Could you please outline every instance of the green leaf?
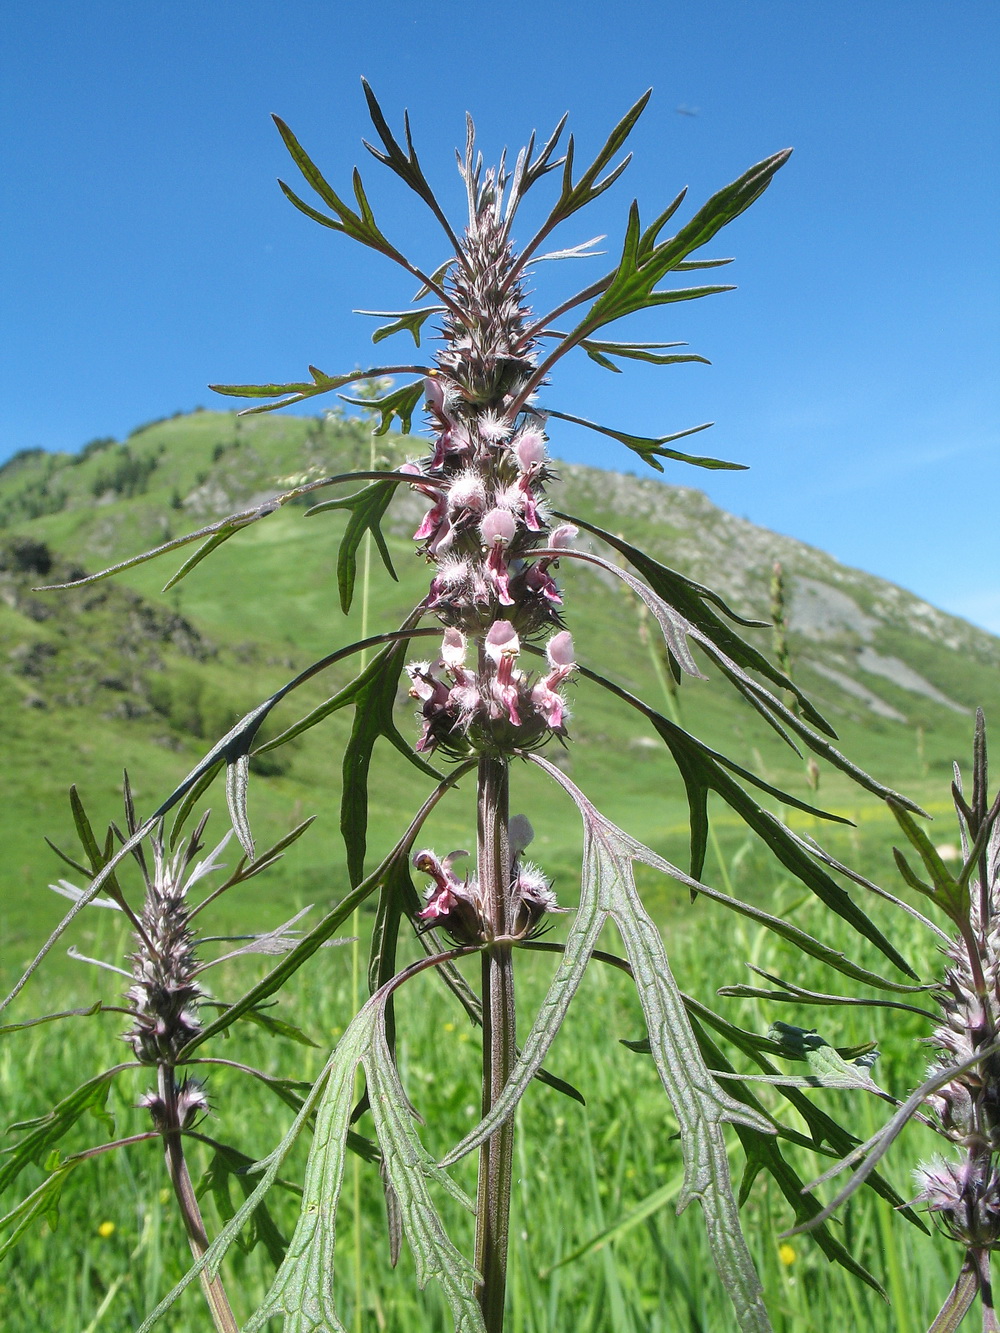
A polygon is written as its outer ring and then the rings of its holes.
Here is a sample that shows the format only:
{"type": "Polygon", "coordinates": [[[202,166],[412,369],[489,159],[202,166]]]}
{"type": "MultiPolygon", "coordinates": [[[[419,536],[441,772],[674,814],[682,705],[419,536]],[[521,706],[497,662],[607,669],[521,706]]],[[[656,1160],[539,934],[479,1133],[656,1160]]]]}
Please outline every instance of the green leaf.
{"type": "Polygon", "coordinates": [[[850,997],[811,991],[763,970],[752,964],[747,964],[750,970],[782,989],[772,990],[741,984],[718,987],[716,994],[727,997],[761,999],[777,1003],[792,1003],[800,1005],[866,1007],[875,1008],[892,1008],[914,1013],[935,1023],[939,1021],[939,1015],[929,1010],[897,1000],[890,1000],[867,997],[850,997]]]}
{"type": "MultiPolygon", "coordinates": [[[[210,1192],[224,1224],[233,1220],[236,1210],[232,1201],[231,1184],[235,1182],[246,1201],[254,1193],[255,1183],[248,1173],[255,1165],[255,1160],[232,1147],[211,1139],[215,1151],[196,1191],[199,1198],[210,1192]]],[[[248,1253],[260,1243],[264,1246],[272,1263],[277,1266],[283,1261],[288,1243],[282,1235],[264,1202],[260,1202],[250,1215],[246,1235],[238,1234],[236,1240],[241,1250],[248,1253]]]]}
{"type": "MultiPolygon", "coordinates": [[[[355,172],[355,192],[361,211],[356,212],[343,202],[324,178],[287,125],[279,116],[272,116],[274,121],[289,152],[305,179],[335,215],[334,219],[324,218],[306,205],[302,209],[316,220],[343,232],[355,240],[399,262],[403,262],[403,257],[378,229],[360,187],[360,179],[355,172]]],[[[302,203],[283,182],[279,182],[287,197],[299,207],[302,203]]]]}
{"type": "MultiPolygon", "coordinates": [[[[811,1143],[783,1124],[777,1124],[777,1135],[791,1142],[838,1158],[850,1153],[858,1143],[858,1139],[818,1106],[814,1100],[786,1082],[776,1083],[777,1091],[796,1111],[810,1131],[811,1143]]],[[[690,997],[685,997],[689,1011],[696,1022],[709,1025],[751,1058],[768,1075],[778,1075],[778,1070],[760,1051],[756,1041],[748,1041],[745,1033],[690,997]]],[[[929,1231],[919,1216],[878,1172],[873,1171],[865,1182],[898,1213],[927,1235],[929,1231]]],[[[749,1088],[740,1092],[738,1083],[733,1090],[735,1096],[749,1094],[749,1088]]]]}
{"type": "Polygon", "coordinates": [[[602,367],[621,374],[621,369],[613,363],[612,357],[641,361],[656,365],[665,365],[692,362],[711,364],[706,358],[693,354],[680,354],[664,355],[660,349],[672,348],[687,345],[683,343],[633,343],[598,341],[584,339],[580,345],[590,358],[602,367]]]}
{"type": "Polygon", "coordinates": [[[705,259],[694,261],[682,261],[673,265],[671,271],[678,272],[701,270],[724,266],[732,263],[734,259],[730,257],[714,260],[705,259]]]}
{"type": "Polygon", "coordinates": [[[421,168],[412,142],[408,113],[404,113],[404,125],[407,150],[405,154],[390,130],[374,93],[366,80],[362,79],[363,87],[372,121],[386,150],[382,153],[365,141],[365,146],[374,157],[398,176],[425,202],[440,223],[456,252],[460,251],[460,243],[436,198],[421,168]]]}
{"type": "Polygon", "coordinates": [[[416,754],[396,726],[392,715],[400,676],[408,646],[403,642],[384,649],[350,686],[355,712],[351,736],[343,755],[343,783],[341,807],[341,830],[347,854],[348,873],[353,886],[363,880],[368,816],[368,775],[374,746],[379,737],[384,737],[402,754],[429,777],[440,778],[439,774],[416,754]]]}
{"type": "Polygon", "coordinates": [[[721,765],[777,800],[818,818],[845,825],[851,822],[839,814],[833,814],[778,788],[708,745],[619,685],[591,669],[577,665],[579,673],[647,717],[670,750],[688,797],[688,821],[691,828],[691,875],[698,879],[703,868],[708,840],[708,792],[713,789],[724,797],[732,788],[724,774],[716,781],[721,765]]]}
{"type": "Polygon", "coordinates": [[[308,367],[312,380],[282,384],[276,383],[260,385],[230,385],[213,384],[208,386],[215,392],[225,396],[247,398],[278,398],[278,401],[242,410],[240,415],[249,415],[272,411],[290,405],[295,404],[360,381],[398,374],[424,374],[430,371],[426,366],[399,366],[375,367],[362,371],[355,371],[345,375],[329,376],[314,366],[308,367]]]}
{"type": "Polygon", "coordinates": [[[970,1310],[980,1290],[980,1281],[975,1257],[967,1253],[963,1261],[958,1278],[929,1329],[927,1333],[957,1333],[966,1313],[970,1310]]]}
{"type": "Polygon", "coordinates": [[[607,288],[595,302],[571,337],[577,341],[606,324],[635,311],[672,301],[691,299],[732,288],[710,287],[658,292],[652,290],[663,277],[743,212],[762,194],[779,168],[787,161],[791,150],[785,150],[753,166],[736,181],[715,194],[675,236],[664,242],[657,241],[665,219],[659,219],[641,235],[637,205],[633,204],[620,263],[607,288]]]}
{"type": "Polygon", "coordinates": [[[10,1033],[74,1016],[84,1016],[89,1017],[101,1012],[103,1007],[100,1000],[89,1007],[68,1010],[42,1016],[22,1022],[0,1026],[0,1037],[10,1033]]]}
{"type": "Polygon", "coordinates": [[[349,1025],[330,1060],[306,1172],[302,1210],[286,1256],[262,1305],[245,1326],[245,1333],[256,1333],[269,1319],[283,1316],[285,1333],[318,1333],[319,1328],[344,1331],[334,1300],[334,1260],[337,1207],[343,1182],[346,1138],[354,1099],[355,1070],[363,1066],[384,1167],[415,1262],[418,1283],[422,1288],[432,1276],[438,1280],[455,1318],[455,1329],[468,1333],[482,1333],[484,1326],[475,1294],[476,1271],[452,1244],[429,1195],[428,1184],[432,1181],[472,1210],[472,1205],[428,1154],[414,1128],[412,1112],[385,1039],[383,1012],[390,986],[378,990],[349,1025]]]}
{"type": "Polygon", "coordinates": [[[113,1122],[104,1108],[111,1081],[123,1070],[140,1067],[134,1062],[127,1062],[113,1067],[90,1079],[65,1097],[44,1115],[10,1126],[10,1132],[28,1131],[17,1144],[2,1151],[7,1160],[0,1167],[0,1191],[8,1187],[30,1163],[40,1164],[55,1146],[87,1111],[113,1129],[113,1122]]]}
{"type": "Polygon", "coordinates": [[[474,761],[460,765],[431,793],[415,816],[403,837],[374,871],[340,900],[276,965],[267,975],[188,1043],[178,1055],[178,1062],[187,1060],[198,1046],[227,1029],[238,1019],[280,990],[309,957],[322,947],[351,915],[379,886],[398,860],[407,858],[417,834],[434,806],[474,765],[474,761]]]}
{"type": "Polygon", "coordinates": [[[219,774],[225,762],[220,760],[209,767],[204,769],[198,779],[189,788],[177,807],[177,812],[172,823],[169,838],[169,846],[171,853],[175,850],[186,823],[194,808],[219,774]]]}
{"type": "Polygon", "coordinates": [[[253,1008],[245,1010],[242,1014],[242,1018],[261,1028],[272,1036],[284,1037],[304,1046],[315,1048],[319,1045],[293,1024],[273,1016],[259,1009],[253,1008]]]}
{"type": "Polygon", "coordinates": [[[640,310],[732,290],[730,284],[658,291],[654,286],[670,272],[689,265],[688,256],[749,207],[767,187],[774,174],[787,159],[792,150],[785,150],[755,165],[729,186],[716,193],[674,237],[660,243],[659,234],[684,197],[684,191],[643,232],[636,202],[631,206],[621,258],[617,268],[558,308],[552,317],[596,297],[577,327],[565,335],[532,376],[523,392],[522,401],[544,381],[554,362],[609,323],[640,310]]]}
{"type": "Polygon", "coordinates": [[[408,331],[413,338],[416,346],[420,346],[422,326],[432,315],[445,313],[445,306],[432,306],[414,310],[393,312],[360,310],[353,312],[361,315],[392,319],[392,323],[379,327],[372,335],[372,342],[376,344],[400,331],[408,331]]]}
{"type": "Polygon", "coordinates": [[[900,850],[894,847],[893,855],[896,866],[905,882],[917,892],[931,899],[935,898],[935,892],[932,886],[927,884],[916,875],[900,850]]]}
{"type": "MultiPolygon", "coordinates": [[[[625,142],[646,105],[651,94],[649,89],[629,110],[614,128],[597,156],[575,184],[572,179],[575,154],[575,140],[570,138],[563,164],[563,178],[560,196],[542,227],[523,252],[526,259],[554,228],[573,214],[590,203],[611,186],[626,168],[631,158],[631,153],[602,179],[598,179],[625,142]]],[[[560,121],[560,126],[550,142],[549,151],[563,125],[560,121]]]]}
{"type": "Polygon", "coordinates": [[[380,398],[357,399],[341,394],[342,400],[350,404],[378,411],[382,417],[380,423],[373,433],[377,436],[383,436],[388,432],[394,419],[398,419],[400,423],[400,430],[403,435],[409,434],[412,427],[412,416],[424,393],[424,381],[417,381],[395,390],[380,398]]]}
{"type": "Polygon", "coordinates": [[[637,454],[655,470],[662,472],[663,468],[658,458],[666,458],[713,470],[746,470],[746,465],[715,459],[710,457],[690,455],[661,447],[670,442],[699,432],[710,427],[714,423],[707,423],[662,437],[642,437],[604,427],[584,419],[546,408],[546,415],[586,427],[618,441],[637,454]]]}
{"type": "Polygon", "coordinates": [[[88,586],[127,569],[132,568],[206,537],[213,539],[217,536],[220,540],[209,540],[197,555],[184,565],[167,585],[169,587],[227,537],[274,512],[292,496],[294,492],[288,492],[253,508],[227,517],[194,532],[171,540],[153,549],[115,564],[99,572],[64,584],[47,585],[34,591],[53,591],[88,586]]]}
{"type": "Polygon", "coordinates": [[[316,1124],[304,1182],[302,1210],[291,1241],[270,1291],[244,1328],[244,1333],[263,1327],[270,1318],[285,1315],[284,1333],[310,1333],[321,1328],[347,1333],[336,1312],[332,1287],[336,1212],[343,1176],[346,1132],[349,1126],[354,1090],[354,1074],[360,1059],[360,1044],[366,1034],[357,1027],[357,1018],[346,1031],[327,1067],[324,1090],[317,1109],[316,1124]],[[317,1266],[308,1280],[305,1269],[310,1260],[317,1266]]]}
{"type": "MultiPolygon", "coordinates": [[[[652,365],[683,365],[691,361],[700,361],[700,365],[712,365],[707,357],[694,355],[674,356],[653,356],[651,352],[627,352],[628,343],[597,343],[585,338],[580,345],[591,359],[607,371],[613,371],[619,376],[622,368],[611,361],[611,356],[620,356],[632,361],[647,361],[652,365]]],[[[743,467],[745,472],[745,465],[730,463],[730,468],[743,467]]],[[[712,460],[716,467],[725,467],[725,464],[719,464],[712,460]]],[[[678,436],[668,436],[667,439],[676,440],[678,436]]],[[[691,435],[692,431],[686,431],[682,435],[691,435]]],[[[664,347],[669,347],[670,343],[664,343],[664,347]]],[[[700,431],[703,427],[694,427],[700,431]]]]}
{"type": "Polygon", "coordinates": [[[191,1282],[207,1269],[213,1275],[217,1272],[224,1256],[277,1179],[281,1166],[309,1121],[323,1094],[332,1063],[332,1058],[316,1081],[291,1127],[275,1150],[264,1160],[254,1164],[254,1172],[261,1172],[259,1182],[212,1243],[200,1259],[196,1261],[183,1277],[142,1323],[136,1333],[148,1333],[191,1282]]]}
{"type": "Polygon", "coordinates": [[[80,1163],[80,1159],[71,1158],[55,1167],[35,1189],[0,1220],[0,1234],[10,1231],[0,1246],[0,1261],[12,1251],[22,1236],[35,1221],[46,1221],[50,1229],[54,1229],[58,1221],[58,1209],[62,1191],[71,1173],[80,1163]]]}
{"type": "Polygon", "coordinates": [[[391,481],[374,482],[353,495],[319,504],[307,511],[308,515],[335,510],[347,510],[350,516],[338,551],[337,574],[342,610],[347,615],[352,604],[357,574],[358,554],[366,533],[370,532],[387,571],[393,580],[398,581],[380,525],[381,520],[393,498],[395,487],[391,481]]]}
{"type": "MultiPolygon", "coordinates": [[[[732,637],[720,640],[734,658],[740,646],[751,652],[756,652],[731,632],[704,603],[711,603],[733,622],[747,628],[769,628],[769,622],[743,617],[727,604],[720,595],[684,575],[661,564],[617,534],[613,534],[585,520],[561,511],[553,511],[556,517],[588,531],[618,551],[641,573],[652,588],[706,633],[711,631],[717,634],[727,631],[732,637]]],[[[761,670],[762,666],[753,659],[754,669],[761,670]]],[[[769,666],[767,659],[760,655],[763,666],[769,666]]]]}
{"type": "Polygon", "coordinates": [[[850,761],[823,737],[816,734],[809,722],[834,737],[833,729],[794,683],[720,619],[706,602],[720,603],[714,595],[682,578],[621,538],[575,517],[557,512],[556,516],[585,528],[623,554],[647,578],[648,586],[615,564],[590,553],[572,548],[560,550],[559,555],[595,564],[622,579],[645,603],[659,622],[668,648],[684,671],[699,676],[686,642],[688,638],[700,647],[738,691],[789,745],[796,749],[785,728],[804,741],[808,748],[847,774],[862,787],[885,800],[890,798],[902,808],[923,813],[915,803],[886,787],[850,761]],[[798,701],[801,717],[747,673],[757,671],[782,689],[789,689],[798,701]]]}
{"type": "MultiPolygon", "coordinates": [[[[908,993],[924,990],[923,986],[890,981],[848,960],[844,955],[810,936],[792,923],[730,896],[688,876],[651,850],[619,830],[615,830],[615,837],[626,840],[633,851],[634,859],[639,860],[689,888],[764,926],[779,936],[792,942],[799,951],[815,957],[840,972],[866,984],[892,992],[908,993]]],[[[554,767],[539,756],[532,754],[531,759],[548,772],[554,767]]],[[[567,780],[558,777],[554,779],[568,791],[567,780]]]]}
{"type": "MultiPolygon", "coordinates": [[[[819,1210],[819,1205],[805,1191],[804,1183],[783,1157],[776,1139],[778,1135],[808,1147],[809,1140],[778,1123],[776,1135],[764,1135],[743,1126],[735,1127],[747,1158],[740,1193],[740,1206],[745,1203],[754,1179],[762,1169],[772,1175],[782,1193],[793,1209],[796,1221],[809,1221],[819,1210]]],[[[702,1054],[715,1073],[741,1078],[706,1033],[697,1017],[707,1016],[714,1026],[729,1035],[729,1024],[686,996],[685,1001],[702,1054]]],[[[823,1225],[810,1234],[830,1261],[837,1262],[883,1295],[880,1284],[823,1225]]],[[[625,1221],[640,1220],[664,1205],[671,1196],[661,1197],[664,1191],[658,1191],[625,1221]]],[[[733,1096],[763,1114],[767,1113],[752,1091],[738,1081],[730,1085],[733,1096]]],[[[744,1048],[753,1035],[734,1029],[744,1048]]],[[[629,1047],[636,1048],[638,1043],[626,1042],[629,1047]]],[[[593,1249],[593,1241],[584,1248],[593,1249]]]]}
{"type": "Polygon", "coordinates": [[[887,805],[911,844],[920,856],[926,870],[932,879],[933,888],[923,883],[910,869],[903,856],[894,848],[894,855],[897,866],[907,883],[916,890],[935,900],[956,921],[961,920],[963,913],[964,884],[960,885],[951,874],[931,841],[899,801],[891,796],[886,799],[887,805]]]}
{"type": "Polygon", "coordinates": [[[856,1085],[870,1090],[873,1083],[870,1073],[870,1062],[878,1055],[876,1043],[872,1042],[849,1048],[834,1048],[814,1029],[806,1029],[776,1020],[769,1031],[768,1037],[778,1046],[782,1058],[805,1061],[818,1079],[833,1077],[856,1080],[856,1085]]]}
{"type": "MultiPolygon", "coordinates": [[[[763,1169],[771,1175],[785,1199],[792,1208],[796,1223],[808,1223],[819,1210],[819,1205],[805,1190],[805,1183],[784,1157],[775,1136],[759,1134],[741,1126],[736,1126],[747,1159],[740,1196],[741,1205],[747,1199],[754,1177],[763,1169]]],[[[881,1295],[885,1295],[881,1284],[824,1225],[816,1227],[810,1235],[826,1257],[859,1278],[881,1295]]],[[[716,1070],[736,1073],[695,1020],[693,1025],[703,1054],[716,1070]]],[[[733,1095],[755,1107],[760,1106],[750,1090],[736,1083],[732,1088],[733,1095]]]]}
{"type": "Polygon", "coordinates": [[[188,575],[199,563],[240,530],[238,526],[233,525],[209,537],[197,551],[185,561],[182,565],[163,586],[162,591],[167,592],[188,575]]]}
{"type": "Polygon", "coordinates": [[[252,861],[254,857],[254,842],[247,815],[247,799],[250,759],[249,753],[244,752],[238,754],[226,764],[226,794],[231,822],[247,858],[252,861]]]}
{"type": "MultiPolygon", "coordinates": [[[[107,849],[102,849],[96,838],[90,819],[87,815],[77,787],[73,783],[69,791],[71,809],[75,825],[80,842],[91,868],[91,877],[102,871],[113,859],[113,854],[110,829],[107,849]]],[[[110,872],[105,882],[105,887],[113,899],[120,904],[124,904],[124,896],[116,877],[110,872]]]]}

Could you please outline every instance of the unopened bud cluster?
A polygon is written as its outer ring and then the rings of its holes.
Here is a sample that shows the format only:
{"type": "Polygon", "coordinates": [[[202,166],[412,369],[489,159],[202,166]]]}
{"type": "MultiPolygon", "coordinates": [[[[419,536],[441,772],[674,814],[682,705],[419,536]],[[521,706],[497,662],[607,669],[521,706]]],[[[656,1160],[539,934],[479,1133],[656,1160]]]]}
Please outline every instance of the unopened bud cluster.
{"type": "Polygon", "coordinates": [[[411,695],[419,701],[423,730],[418,749],[440,749],[455,755],[530,747],[563,730],[568,710],[559,689],[574,667],[572,638],[560,626],[561,594],[551,573],[559,554],[577,534],[569,524],[552,529],[543,491],[550,474],[543,417],[521,401],[535,362],[534,347],[492,176],[488,173],[477,194],[463,245],[446,283],[454,304],[443,322],[444,345],[436,356],[438,370],[426,380],[426,404],[434,440],[430,455],[401,469],[431,504],[414,537],[434,571],[425,605],[446,628],[439,659],[410,665],[411,695]],[[517,665],[523,644],[541,639],[548,630],[548,673],[529,673],[517,665]]]}
{"type": "Polygon", "coordinates": [[[199,968],[194,949],[194,939],[189,926],[190,909],[186,894],[194,875],[185,878],[186,853],[182,850],[169,859],[159,836],[152,839],[153,868],[147,879],[145,898],[141,914],[142,933],[136,935],[136,947],[130,959],[133,981],[125,996],[135,1019],[125,1038],[143,1064],[173,1064],[182,1048],[202,1030],[197,1011],[202,991],[195,978],[199,968]]]}

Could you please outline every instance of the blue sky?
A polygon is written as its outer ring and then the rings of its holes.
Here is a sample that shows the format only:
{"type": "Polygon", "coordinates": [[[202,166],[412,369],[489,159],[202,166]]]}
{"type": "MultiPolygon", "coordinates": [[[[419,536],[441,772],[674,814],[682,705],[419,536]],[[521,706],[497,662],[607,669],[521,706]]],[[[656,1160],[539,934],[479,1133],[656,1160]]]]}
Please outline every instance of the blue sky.
{"type": "MultiPolygon", "coordinates": [[[[686,183],[694,205],[763,156],[789,145],[797,150],[766,195],[712,247],[737,259],[724,275],[739,291],[657,311],[622,327],[622,336],[685,340],[714,363],[606,374],[584,358],[562,366],[546,398],[551,406],[647,435],[716,420],[698,448],[752,465],[750,473],[720,474],[673,467],[666,479],[701,488],[723,506],[904,585],[932,602],[1000,632],[998,280],[1000,10],[990,1],[747,0],[634,0],[616,9],[590,1],[358,3],[354,0],[36,1],[7,7],[0,82],[4,175],[0,309],[6,351],[0,373],[0,459],[25,446],[73,450],[95,436],[124,436],[139,422],[214,401],[206,383],[298,379],[311,361],[330,373],[388,357],[410,359],[405,338],[371,348],[372,322],[351,315],[352,308],[400,309],[414,293],[407,275],[303,218],[282,199],[274,177],[295,178],[268,114],[281,113],[336,185],[348,189],[351,166],[361,164],[382,227],[431,266],[440,253],[433,225],[359,145],[370,134],[359,79],[368,76],[394,126],[408,106],[422,162],[446,199],[461,208],[452,155],[471,110],[488,160],[569,112],[581,155],[596,150],[617,118],[650,85],[655,95],[633,137],[634,162],[618,186],[565,230],[567,245],[605,232],[614,251],[633,196],[649,219],[686,183]]],[[[641,470],[641,462],[596,434],[553,428],[555,451],[576,461],[641,470]]],[[[581,285],[610,266],[598,259],[538,271],[539,301],[559,283],[581,285]]]]}

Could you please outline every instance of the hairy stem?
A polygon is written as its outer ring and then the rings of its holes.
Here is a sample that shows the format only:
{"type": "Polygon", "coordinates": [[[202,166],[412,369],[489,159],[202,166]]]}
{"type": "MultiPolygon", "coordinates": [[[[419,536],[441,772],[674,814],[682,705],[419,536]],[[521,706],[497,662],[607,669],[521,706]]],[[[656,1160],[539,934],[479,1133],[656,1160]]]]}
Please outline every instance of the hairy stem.
{"type": "MultiPolygon", "coordinates": [[[[361,1160],[353,1154],[351,1187],[354,1229],[353,1250],[354,1302],[353,1326],[354,1333],[362,1333],[364,1302],[363,1251],[361,1181],[361,1160]]],[[[351,931],[353,938],[351,949],[351,1012],[357,1013],[361,1005],[361,904],[354,908],[351,919],[351,931]]],[[[361,640],[367,639],[369,627],[372,533],[366,532],[364,542],[361,607],[361,640]]],[[[363,1077],[359,1066],[354,1075],[354,1099],[356,1106],[364,1093],[363,1077]]],[[[369,440],[369,470],[374,472],[376,460],[376,438],[373,432],[369,440]]],[[[364,671],[368,663],[368,650],[362,649],[359,660],[360,670],[364,671]]]]}
{"type": "MultiPolygon", "coordinates": [[[[510,1116],[481,1148],[479,1170],[476,1248],[476,1265],[483,1279],[478,1295],[487,1333],[500,1333],[503,1327],[514,1132],[514,1120],[510,1116]]],[[[485,901],[488,926],[492,935],[502,940],[508,934],[511,879],[511,858],[509,842],[509,771],[507,758],[485,754],[479,761],[478,788],[478,874],[485,901]]],[[[489,945],[482,960],[484,1045],[483,1052],[482,1107],[484,1116],[492,1109],[507,1081],[516,1057],[516,1017],[512,949],[506,942],[489,945]]]]}
{"type": "MultiPolygon", "coordinates": [[[[184,1154],[177,1103],[178,1089],[172,1066],[160,1065],[158,1074],[159,1090],[164,1109],[163,1130],[162,1134],[167,1168],[180,1209],[192,1253],[196,1260],[200,1260],[210,1245],[184,1154]]],[[[217,1333],[239,1333],[239,1326],[233,1313],[221,1279],[218,1275],[211,1277],[207,1268],[200,1273],[200,1281],[217,1333]]]]}

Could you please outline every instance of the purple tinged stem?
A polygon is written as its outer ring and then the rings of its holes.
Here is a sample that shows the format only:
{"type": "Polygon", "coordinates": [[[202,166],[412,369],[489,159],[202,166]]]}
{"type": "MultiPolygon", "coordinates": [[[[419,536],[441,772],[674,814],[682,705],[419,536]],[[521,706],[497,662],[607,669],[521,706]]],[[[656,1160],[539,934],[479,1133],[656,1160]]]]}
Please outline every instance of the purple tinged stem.
{"type": "MultiPolygon", "coordinates": [[[[209,1247],[209,1241],[184,1154],[177,1100],[178,1090],[172,1066],[160,1064],[158,1074],[159,1094],[163,1105],[164,1126],[163,1137],[166,1165],[178,1203],[193,1256],[197,1260],[201,1259],[209,1247]]],[[[240,1333],[220,1276],[211,1277],[206,1267],[200,1274],[200,1281],[217,1333],[240,1333]]]]}
{"type": "MultiPolygon", "coordinates": [[[[514,1131],[514,1119],[510,1116],[480,1149],[476,1239],[476,1266],[483,1279],[477,1293],[487,1333],[500,1333],[503,1329],[514,1131]]],[[[494,937],[508,935],[511,864],[509,837],[509,761],[505,756],[483,755],[479,762],[478,833],[478,870],[480,887],[484,897],[487,926],[494,937]]],[[[482,1108],[484,1116],[492,1109],[508,1079],[516,1057],[516,1016],[512,949],[509,944],[489,944],[482,959],[484,1043],[483,1056],[482,1108]]]]}

